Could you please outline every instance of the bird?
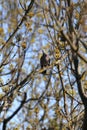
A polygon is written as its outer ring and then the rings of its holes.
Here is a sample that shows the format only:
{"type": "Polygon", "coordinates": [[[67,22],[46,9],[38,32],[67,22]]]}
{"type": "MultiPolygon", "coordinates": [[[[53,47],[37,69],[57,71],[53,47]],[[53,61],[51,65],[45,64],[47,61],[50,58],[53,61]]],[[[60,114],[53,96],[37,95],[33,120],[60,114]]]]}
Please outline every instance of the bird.
{"type": "MultiPolygon", "coordinates": [[[[41,69],[42,69],[47,66],[50,66],[50,59],[48,55],[43,51],[42,50],[43,53],[40,59],[40,63],[41,69]]],[[[46,70],[43,70],[42,74],[46,74],[46,70]]]]}

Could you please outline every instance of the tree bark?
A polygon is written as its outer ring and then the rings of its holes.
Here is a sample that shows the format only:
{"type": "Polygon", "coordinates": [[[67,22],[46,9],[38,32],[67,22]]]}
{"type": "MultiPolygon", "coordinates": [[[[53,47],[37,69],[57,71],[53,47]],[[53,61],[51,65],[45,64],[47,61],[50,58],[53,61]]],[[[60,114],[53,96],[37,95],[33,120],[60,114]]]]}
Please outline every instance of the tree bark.
{"type": "Polygon", "coordinates": [[[81,82],[79,73],[78,72],[78,59],[76,55],[73,57],[74,62],[75,72],[75,76],[77,84],[78,91],[81,99],[83,103],[85,110],[84,108],[84,112],[83,123],[82,130],[87,130],[87,98],[84,94],[81,82]]]}
{"type": "Polygon", "coordinates": [[[84,115],[83,124],[82,130],[87,130],[87,105],[84,111],[84,115]]]}

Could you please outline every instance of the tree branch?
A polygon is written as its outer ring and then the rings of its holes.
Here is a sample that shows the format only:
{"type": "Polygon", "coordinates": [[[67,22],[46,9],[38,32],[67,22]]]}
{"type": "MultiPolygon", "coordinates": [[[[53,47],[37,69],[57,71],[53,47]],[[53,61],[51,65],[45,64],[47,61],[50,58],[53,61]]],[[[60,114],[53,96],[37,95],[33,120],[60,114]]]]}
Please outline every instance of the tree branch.
{"type": "Polygon", "coordinates": [[[14,112],[12,115],[5,119],[4,118],[3,125],[3,129],[1,130],[6,130],[6,126],[9,121],[17,114],[24,104],[26,99],[26,92],[24,95],[24,98],[20,105],[14,112]]]}
{"type": "Polygon", "coordinates": [[[25,19],[25,18],[27,14],[31,9],[33,5],[35,0],[31,0],[31,1],[26,11],[25,12],[25,13],[20,22],[14,31],[7,40],[6,43],[8,43],[12,38],[18,30],[22,24],[25,19]]]}

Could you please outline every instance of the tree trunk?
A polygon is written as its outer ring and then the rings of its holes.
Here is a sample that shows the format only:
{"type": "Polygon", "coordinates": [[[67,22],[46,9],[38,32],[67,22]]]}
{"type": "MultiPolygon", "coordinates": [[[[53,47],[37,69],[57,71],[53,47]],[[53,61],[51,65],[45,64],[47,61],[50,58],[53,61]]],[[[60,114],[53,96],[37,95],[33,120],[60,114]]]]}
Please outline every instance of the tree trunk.
{"type": "Polygon", "coordinates": [[[84,115],[83,124],[82,130],[87,130],[87,105],[84,111],[84,115]]]}

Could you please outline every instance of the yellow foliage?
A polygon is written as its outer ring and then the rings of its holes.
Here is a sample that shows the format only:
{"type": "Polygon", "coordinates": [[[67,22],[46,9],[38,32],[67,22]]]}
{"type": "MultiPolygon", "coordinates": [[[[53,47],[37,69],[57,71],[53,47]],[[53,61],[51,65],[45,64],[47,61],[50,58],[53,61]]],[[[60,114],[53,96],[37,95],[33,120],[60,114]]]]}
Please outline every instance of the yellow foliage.
{"type": "Polygon", "coordinates": [[[21,128],[17,127],[12,130],[21,130],[19,129],[21,128]]]}
{"type": "Polygon", "coordinates": [[[31,33],[32,32],[32,28],[31,27],[28,29],[31,33]]]}
{"type": "Polygon", "coordinates": [[[60,111],[57,109],[56,108],[55,113],[58,115],[60,115],[60,111]]]}
{"type": "Polygon", "coordinates": [[[33,24],[32,20],[29,20],[29,21],[25,23],[26,28],[31,32],[32,30],[32,22],[33,24]]]}
{"type": "Polygon", "coordinates": [[[75,18],[78,19],[79,19],[80,15],[77,11],[75,14],[75,18]]]}
{"type": "Polygon", "coordinates": [[[3,28],[0,27],[0,35],[3,36],[4,36],[4,32],[3,28]]]}
{"type": "Polygon", "coordinates": [[[4,84],[4,82],[2,78],[0,78],[0,84],[4,84]]]}
{"type": "Polygon", "coordinates": [[[58,43],[60,44],[60,48],[63,49],[64,49],[64,47],[68,45],[66,41],[65,43],[63,42],[58,43]]]}
{"type": "Polygon", "coordinates": [[[39,108],[37,106],[35,109],[35,113],[39,113],[39,108]]]}
{"type": "Polygon", "coordinates": [[[0,69],[0,72],[2,72],[4,68],[2,66],[0,69]]]}
{"type": "Polygon", "coordinates": [[[85,81],[84,84],[84,88],[87,89],[87,81],[85,81]]]}
{"type": "Polygon", "coordinates": [[[0,45],[3,45],[7,43],[3,40],[4,39],[0,37],[0,45]]]}
{"type": "Polygon", "coordinates": [[[26,47],[26,42],[22,42],[24,43],[21,43],[22,48],[25,49],[26,47]]]}
{"type": "Polygon", "coordinates": [[[31,19],[34,15],[34,13],[33,12],[29,12],[28,15],[31,19]]]}
{"type": "Polygon", "coordinates": [[[0,34],[4,32],[3,28],[0,27],[0,34]]]}
{"type": "Polygon", "coordinates": [[[86,32],[87,32],[87,23],[85,23],[82,27],[83,31],[86,32]]]}
{"type": "Polygon", "coordinates": [[[32,116],[32,112],[30,111],[29,110],[28,116],[32,116]]]}
{"type": "Polygon", "coordinates": [[[29,121],[31,123],[33,123],[34,121],[31,117],[29,121]]]}
{"type": "Polygon", "coordinates": [[[17,19],[16,19],[12,17],[11,19],[11,23],[16,24],[17,24],[17,19]]]}
{"type": "Polygon", "coordinates": [[[0,96],[0,100],[4,95],[4,93],[1,93],[0,96]]]}
{"type": "Polygon", "coordinates": [[[38,32],[40,34],[41,34],[45,31],[43,29],[39,29],[38,32]]]}
{"type": "Polygon", "coordinates": [[[2,87],[3,92],[8,92],[9,90],[9,86],[6,86],[2,87]]]}
{"type": "Polygon", "coordinates": [[[3,120],[4,119],[0,118],[0,122],[3,122],[3,120]]]}
{"type": "Polygon", "coordinates": [[[10,64],[9,68],[11,71],[14,67],[14,65],[12,64],[10,64]]]}
{"type": "Polygon", "coordinates": [[[25,25],[27,28],[31,27],[32,23],[30,22],[26,22],[25,25]]]}
{"type": "Polygon", "coordinates": [[[43,109],[46,111],[48,110],[48,108],[47,104],[42,104],[43,109]]]}
{"type": "Polygon", "coordinates": [[[54,93],[55,98],[58,99],[59,98],[59,94],[56,90],[56,93],[54,93]]]}
{"type": "Polygon", "coordinates": [[[61,56],[60,50],[56,47],[54,51],[55,53],[55,59],[58,60],[61,56]]]}
{"type": "Polygon", "coordinates": [[[75,96],[76,95],[76,91],[72,89],[69,89],[68,92],[69,94],[75,96]]]}
{"type": "Polygon", "coordinates": [[[49,12],[49,8],[47,7],[45,7],[45,11],[48,12],[49,12]]]}
{"type": "Polygon", "coordinates": [[[10,20],[11,24],[10,22],[10,30],[11,28],[14,29],[17,25],[17,19],[12,17],[10,20]]]}
{"type": "Polygon", "coordinates": [[[22,14],[23,13],[23,9],[21,8],[19,8],[18,11],[19,14],[22,14]]]}
{"type": "Polygon", "coordinates": [[[27,130],[31,130],[30,126],[29,126],[25,129],[27,130]]]}
{"type": "Polygon", "coordinates": [[[48,44],[42,47],[42,50],[45,50],[50,48],[49,42],[48,44]]]}
{"type": "Polygon", "coordinates": [[[40,12],[36,14],[38,18],[39,17],[43,17],[42,12],[40,12]]]}
{"type": "Polygon", "coordinates": [[[44,76],[43,79],[45,81],[47,81],[47,77],[44,76]]]}
{"type": "Polygon", "coordinates": [[[11,33],[12,32],[12,28],[8,28],[8,33],[11,33]]]}
{"type": "Polygon", "coordinates": [[[30,41],[30,43],[34,43],[35,42],[35,38],[33,37],[30,41]]]}

